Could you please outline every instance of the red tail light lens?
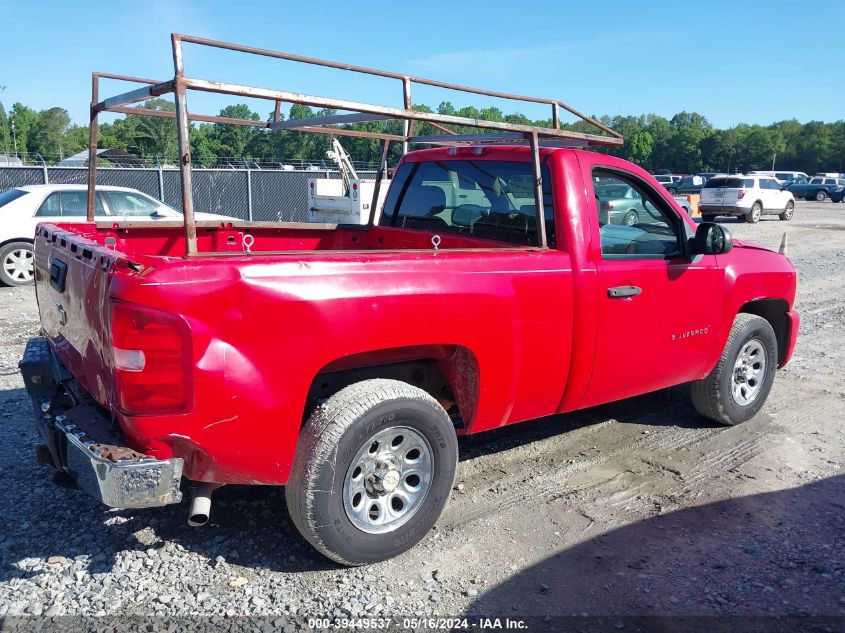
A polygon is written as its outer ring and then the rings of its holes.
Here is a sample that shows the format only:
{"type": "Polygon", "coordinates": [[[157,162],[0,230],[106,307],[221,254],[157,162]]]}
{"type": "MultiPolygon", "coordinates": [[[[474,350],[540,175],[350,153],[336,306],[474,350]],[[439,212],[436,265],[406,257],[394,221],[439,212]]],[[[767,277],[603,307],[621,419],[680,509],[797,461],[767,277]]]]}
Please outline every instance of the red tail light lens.
{"type": "Polygon", "coordinates": [[[746,192],[744,189],[740,189],[738,192],[738,199],[742,199],[745,196],[746,192]]]}
{"type": "Polygon", "coordinates": [[[112,305],[112,351],[118,406],[125,413],[132,415],[150,415],[182,413],[190,409],[192,403],[191,374],[191,340],[189,326],[179,316],[137,304],[115,301],[112,305]]]}
{"type": "Polygon", "coordinates": [[[608,202],[601,202],[601,210],[608,211],[612,210],[612,204],[608,202]]]}

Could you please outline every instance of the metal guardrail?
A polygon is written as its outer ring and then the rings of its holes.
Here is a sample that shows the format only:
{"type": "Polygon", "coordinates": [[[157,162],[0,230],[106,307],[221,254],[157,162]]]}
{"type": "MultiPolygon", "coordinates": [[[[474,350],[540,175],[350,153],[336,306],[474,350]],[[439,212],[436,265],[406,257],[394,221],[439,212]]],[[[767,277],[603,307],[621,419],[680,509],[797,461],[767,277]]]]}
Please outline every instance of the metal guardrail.
{"type": "Polygon", "coordinates": [[[92,76],[92,99],[90,112],[88,221],[94,220],[94,190],[97,172],[96,159],[99,113],[108,112],[176,118],[187,256],[197,255],[190,145],[190,122],[194,121],[379,139],[383,143],[375,191],[377,197],[381,178],[385,171],[389,142],[401,142],[405,151],[409,144],[450,145],[499,142],[526,143],[531,147],[539,246],[547,247],[539,150],[541,146],[623,145],[624,139],[617,132],[559,100],[504,93],[364,67],[174,33],[171,38],[175,77],[166,81],[96,72],[92,76]],[[189,77],[185,74],[182,45],[186,43],[342,70],[399,81],[402,85],[402,107],[393,107],[189,77]],[[552,127],[485,120],[412,110],[411,91],[414,84],[423,85],[490,97],[546,105],[551,109],[552,127]],[[188,90],[234,95],[275,101],[274,119],[267,122],[190,113],[187,104],[188,90]],[[317,107],[349,113],[328,116],[282,121],[280,115],[282,102],[317,107]],[[355,130],[336,126],[355,122],[397,120],[404,122],[403,135],[355,130]],[[99,94],[99,79],[111,79],[146,84],[140,88],[101,100],[99,94]],[[127,107],[131,104],[174,92],[176,112],[127,107]],[[591,134],[561,129],[560,110],[566,111],[594,127],[601,133],[591,134]],[[413,136],[413,129],[416,122],[424,122],[445,134],[441,135],[413,136]],[[487,130],[485,134],[459,134],[448,126],[457,126],[487,130]]]}

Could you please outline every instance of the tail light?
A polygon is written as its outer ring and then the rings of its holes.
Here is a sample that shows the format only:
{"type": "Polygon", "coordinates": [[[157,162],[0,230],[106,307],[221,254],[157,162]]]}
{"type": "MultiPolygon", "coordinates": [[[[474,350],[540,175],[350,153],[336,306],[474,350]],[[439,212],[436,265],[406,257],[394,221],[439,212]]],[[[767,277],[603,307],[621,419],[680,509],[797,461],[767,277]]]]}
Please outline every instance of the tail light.
{"type": "Polygon", "coordinates": [[[147,415],[181,413],[190,409],[192,403],[191,374],[191,340],[189,327],[183,319],[176,315],[133,303],[115,301],[112,305],[112,353],[118,406],[124,412],[131,415],[147,415]]]}
{"type": "Polygon", "coordinates": [[[745,196],[746,192],[744,189],[740,189],[738,192],[737,197],[737,199],[741,199],[745,196]]]}
{"type": "Polygon", "coordinates": [[[612,210],[612,206],[611,202],[603,201],[600,206],[601,210],[608,211],[612,210]]]}

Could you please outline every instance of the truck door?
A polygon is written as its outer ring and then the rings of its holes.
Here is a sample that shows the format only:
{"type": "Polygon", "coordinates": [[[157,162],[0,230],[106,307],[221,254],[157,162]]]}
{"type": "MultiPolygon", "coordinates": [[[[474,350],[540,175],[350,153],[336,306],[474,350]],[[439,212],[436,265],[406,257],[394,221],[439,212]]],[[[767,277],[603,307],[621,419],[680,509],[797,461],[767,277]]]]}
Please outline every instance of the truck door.
{"type": "Polygon", "coordinates": [[[582,154],[579,158],[586,189],[591,234],[590,256],[596,267],[598,284],[598,332],[592,376],[582,406],[591,406],[632,396],[699,378],[714,344],[722,300],[719,271],[715,256],[701,256],[690,262],[687,243],[691,230],[667,198],[640,176],[621,168],[602,165],[600,155],[593,161],[582,154]],[[639,193],[648,217],[633,225],[601,223],[595,189],[605,184],[625,185],[639,193]]]}

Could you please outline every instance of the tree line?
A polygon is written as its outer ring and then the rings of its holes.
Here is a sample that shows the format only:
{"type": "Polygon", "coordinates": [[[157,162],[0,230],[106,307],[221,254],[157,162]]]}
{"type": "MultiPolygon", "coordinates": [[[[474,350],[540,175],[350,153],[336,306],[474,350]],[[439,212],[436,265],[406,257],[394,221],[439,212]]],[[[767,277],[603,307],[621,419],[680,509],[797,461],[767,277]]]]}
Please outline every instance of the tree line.
{"type": "MultiPolygon", "coordinates": [[[[753,169],[770,169],[774,161],[776,169],[804,171],[811,174],[826,171],[845,172],[845,121],[801,123],[793,118],[768,125],[739,124],[727,129],[717,129],[700,113],[680,112],[670,119],[654,114],[634,116],[601,116],[596,119],[625,136],[624,146],[596,149],[628,159],[654,173],[692,173],[700,171],[743,172],[753,169]]],[[[294,161],[323,162],[330,138],[323,135],[203,122],[191,129],[191,147],[194,162],[205,166],[241,166],[253,162],[266,166],[294,161]]],[[[16,102],[8,113],[0,102],[0,153],[37,158],[51,164],[87,148],[89,127],[73,124],[65,108],[56,107],[38,111],[16,102]]],[[[126,116],[101,125],[98,147],[122,150],[145,158],[151,164],[177,164],[177,140],[175,120],[161,117],[126,116]]],[[[487,120],[551,126],[551,120],[531,120],[519,113],[504,114],[499,108],[456,107],[445,101],[435,109],[417,103],[415,110],[487,120]]],[[[380,151],[379,140],[343,136],[341,142],[356,162],[377,163],[380,151]]],[[[272,119],[272,112],[263,117],[243,103],[221,109],[219,116],[259,121],[272,119]]],[[[345,127],[374,132],[402,133],[402,123],[396,120],[353,124],[345,127]]],[[[287,117],[307,118],[334,113],[293,104],[287,117]]],[[[152,99],[137,107],[173,111],[174,103],[164,99],[152,99]]],[[[578,132],[596,133],[596,129],[584,121],[562,126],[578,132]]],[[[414,123],[414,134],[442,133],[423,123],[414,123]]],[[[396,142],[391,147],[390,163],[398,160],[401,149],[396,142]]],[[[473,132],[467,127],[456,132],[473,132]]]]}

